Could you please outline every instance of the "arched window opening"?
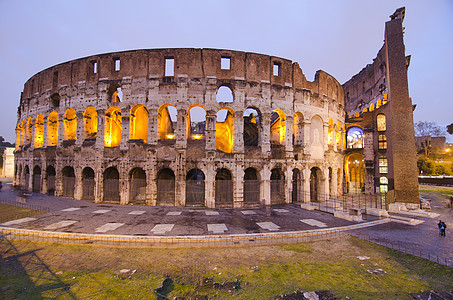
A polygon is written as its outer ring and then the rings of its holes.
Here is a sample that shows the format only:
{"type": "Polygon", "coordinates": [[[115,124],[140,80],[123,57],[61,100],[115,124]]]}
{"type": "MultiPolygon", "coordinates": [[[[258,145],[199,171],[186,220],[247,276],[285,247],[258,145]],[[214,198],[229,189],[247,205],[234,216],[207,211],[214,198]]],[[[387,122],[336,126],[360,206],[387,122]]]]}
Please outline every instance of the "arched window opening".
{"type": "Polygon", "coordinates": [[[117,87],[115,91],[113,92],[112,97],[112,102],[114,103],[118,103],[122,101],[123,97],[123,95],[121,87],[117,87]]]}
{"type": "Polygon", "coordinates": [[[104,191],[103,201],[108,202],[113,202],[117,203],[120,202],[119,185],[119,173],[116,167],[109,167],[104,171],[103,176],[103,193],[104,191]]]}
{"type": "Polygon", "coordinates": [[[384,114],[380,114],[376,116],[377,126],[377,130],[380,131],[386,131],[386,118],[384,114]]]}
{"type": "Polygon", "coordinates": [[[116,107],[112,107],[107,110],[105,118],[104,142],[105,147],[115,147],[120,145],[121,137],[122,124],[121,111],[116,107]]]}
{"type": "Polygon", "coordinates": [[[141,140],[145,143],[147,142],[148,134],[148,121],[149,113],[147,108],[143,104],[139,104],[134,106],[131,110],[130,136],[130,140],[141,140]]]}
{"type": "Polygon", "coordinates": [[[65,111],[64,118],[64,134],[63,136],[64,140],[76,140],[77,126],[77,118],[76,113],[74,109],[70,108],[65,111]]]}
{"type": "Polygon", "coordinates": [[[301,179],[301,173],[299,169],[293,169],[292,174],[292,201],[293,203],[297,203],[302,202],[302,198],[301,187],[302,186],[301,179]]]}
{"type": "Polygon", "coordinates": [[[74,197],[75,183],[75,173],[73,168],[69,166],[67,166],[62,169],[62,173],[63,193],[63,197],[73,198],[74,197]]]}
{"type": "Polygon", "coordinates": [[[258,178],[258,174],[255,168],[247,168],[244,173],[244,189],[243,193],[244,193],[243,197],[244,205],[251,206],[256,206],[260,205],[260,182],[258,178]]]}
{"type": "Polygon", "coordinates": [[[187,135],[188,139],[198,140],[206,138],[205,137],[206,115],[206,111],[200,106],[194,106],[189,109],[189,113],[187,125],[187,135]]]}
{"type": "Polygon", "coordinates": [[[221,169],[216,172],[215,183],[215,205],[217,208],[222,207],[233,207],[233,185],[232,176],[230,171],[224,168],[221,169]]]}
{"type": "Polygon", "coordinates": [[[361,128],[357,127],[352,127],[348,130],[347,137],[347,148],[350,149],[356,149],[363,148],[363,131],[361,128]]]}
{"type": "Polygon", "coordinates": [[[278,109],[274,109],[271,114],[270,131],[270,140],[271,144],[276,145],[284,145],[285,140],[286,128],[286,116],[285,114],[282,110],[278,109]]]}
{"type": "Polygon", "coordinates": [[[58,115],[56,111],[52,111],[49,115],[48,117],[47,128],[47,146],[55,146],[57,145],[58,137],[58,130],[59,124],[58,115]]]}
{"type": "Polygon", "coordinates": [[[378,137],[378,148],[381,150],[386,150],[387,148],[387,139],[385,134],[380,134],[378,137]]]}
{"type": "Polygon", "coordinates": [[[146,180],[146,175],[145,171],[141,168],[134,168],[130,173],[130,197],[129,203],[138,204],[145,204],[146,202],[146,189],[147,185],[146,180]]]}
{"type": "Polygon", "coordinates": [[[376,105],[376,109],[382,106],[382,100],[380,99],[378,99],[376,105]]]}
{"type": "Polygon", "coordinates": [[[60,105],[60,95],[57,93],[50,95],[50,103],[52,108],[58,108],[60,105]]]}
{"type": "Polygon", "coordinates": [[[283,171],[279,168],[275,168],[271,170],[271,178],[270,176],[271,184],[271,204],[281,204],[285,203],[285,179],[283,171]]]}
{"type": "Polygon", "coordinates": [[[322,146],[323,144],[324,139],[323,130],[324,124],[323,126],[323,121],[320,116],[315,115],[317,116],[312,117],[311,121],[310,130],[311,138],[311,142],[312,146],[322,146]]]}
{"type": "Polygon", "coordinates": [[[85,110],[83,114],[84,128],[84,138],[87,139],[95,138],[97,134],[97,113],[96,109],[92,106],[88,106],[85,110]]]}
{"type": "Polygon", "coordinates": [[[234,100],[232,90],[227,86],[220,86],[217,92],[216,97],[216,101],[219,103],[232,103],[234,100]]]}
{"type": "MultiPolygon", "coordinates": [[[[175,139],[176,134],[177,116],[177,111],[175,106],[168,104],[164,104],[159,108],[158,113],[158,139],[175,139]]],[[[204,135],[204,130],[203,133],[204,135]]]]}
{"type": "Polygon", "coordinates": [[[233,129],[234,118],[233,114],[230,110],[226,109],[221,109],[217,112],[216,119],[216,129],[215,133],[216,149],[222,151],[226,153],[233,153],[234,134],[233,129]]]}
{"type": "Polygon", "coordinates": [[[332,119],[329,119],[328,126],[328,145],[331,146],[333,145],[334,141],[334,124],[332,119]]]}
{"type": "Polygon", "coordinates": [[[172,170],[168,168],[164,168],[158,172],[157,179],[157,205],[161,205],[174,206],[175,204],[175,175],[172,170]]]}
{"type": "Polygon", "coordinates": [[[380,156],[379,159],[379,173],[383,174],[387,174],[388,172],[388,164],[387,157],[385,156],[380,156]]]}
{"type": "Polygon", "coordinates": [[[375,105],[372,103],[370,106],[369,110],[370,112],[375,110],[375,105]]]}
{"type": "Polygon", "coordinates": [[[43,146],[44,124],[44,119],[42,114],[38,114],[37,118],[36,119],[35,125],[34,144],[34,148],[40,148],[43,146]]]}
{"type": "Polygon", "coordinates": [[[346,178],[347,192],[351,194],[355,194],[364,193],[365,189],[365,176],[364,157],[359,153],[353,153],[345,158],[345,172],[346,178]]]}
{"type": "Polygon", "coordinates": [[[32,189],[34,193],[41,193],[41,169],[39,166],[35,166],[33,170],[33,178],[32,189]]]}
{"type": "Polygon", "coordinates": [[[82,196],[84,201],[93,201],[95,198],[94,194],[95,188],[95,174],[93,169],[89,167],[85,167],[82,172],[82,196]]]}
{"type": "Polygon", "coordinates": [[[46,169],[47,188],[47,194],[52,195],[56,194],[55,193],[55,182],[56,172],[54,167],[52,166],[48,166],[46,169]]]}
{"type": "Polygon", "coordinates": [[[302,146],[304,142],[304,136],[303,132],[304,126],[304,119],[303,115],[299,112],[296,112],[293,117],[293,145],[297,145],[302,146]]]}
{"type": "Polygon", "coordinates": [[[30,116],[27,120],[26,127],[26,143],[24,144],[31,144],[33,131],[33,120],[30,116]]]}
{"type": "Polygon", "coordinates": [[[244,146],[249,146],[254,147],[258,146],[259,138],[260,116],[257,110],[253,108],[247,108],[244,112],[243,119],[244,125],[243,132],[243,136],[244,146]]]}
{"type": "Polygon", "coordinates": [[[186,176],[186,206],[205,206],[205,176],[203,172],[199,169],[191,169],[186,176]]]}

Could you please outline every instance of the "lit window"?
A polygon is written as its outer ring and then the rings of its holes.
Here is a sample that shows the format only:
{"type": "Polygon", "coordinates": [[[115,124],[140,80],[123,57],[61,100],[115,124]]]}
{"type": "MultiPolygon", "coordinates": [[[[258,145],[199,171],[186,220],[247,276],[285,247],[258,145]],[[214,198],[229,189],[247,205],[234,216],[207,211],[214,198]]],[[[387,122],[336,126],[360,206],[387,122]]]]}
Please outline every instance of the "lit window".
{"type": "Polygon", "coordinates": [[[387,142],[386,135],[382,134],[378,136],[378,146],[380,150],[383,150],[387,149],[387,142]]]}
{"type": "Polygon", "coordinates": [[[385,177],[380,177],[380,192],[383,193],[387,193],[388,191],[388,179],[385,177]]]}
{"type": "Polygon", "coordinates": [[[115,71],[119,71],[120,69],[120,59],[115,59],[115,71]]]}
{"type": "Polygon", "coordinates": [[[231,61],[230,57],[221,57],[221,69],[224,70],[230,70],[230,59],[231,61]]]}
{"type": "Polygon", "coordinates": [[[93,73],[96,74],[97,72],[97,62],[93,62],[93,73]]]}
{"type": "Polygon", "coordinates": [[[163,76],[174,76],[174,58],[165,58],[165,75],[163,76]]]}
{"type": "Polygon", "coordinates": [[[273,66],[273,75],[276,76],[280,76],[280,64],[278,63],[274,63],[273,66]]]}
{"type": "Polygon", "coordinates": [[[380,131],[385,131],[386,129],[386,118],[384,114],[380,114],[376,116],[377,126],[377,130],[380,131]]]}
{"type": "Polygon", "coordinates": [[[385,156],[381,156],[380,158],[379,156],[379,173],[384,174],[388,173],[388,167],[387,158],[385,156]]]}

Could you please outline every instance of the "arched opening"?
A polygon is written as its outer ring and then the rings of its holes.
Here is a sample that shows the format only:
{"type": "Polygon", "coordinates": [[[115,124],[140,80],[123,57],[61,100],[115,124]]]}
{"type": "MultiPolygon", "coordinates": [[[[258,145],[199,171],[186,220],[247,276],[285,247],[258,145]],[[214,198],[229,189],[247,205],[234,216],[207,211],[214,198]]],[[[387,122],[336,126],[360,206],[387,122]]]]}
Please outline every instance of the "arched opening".
{"type": "Polygon", "coordinates": [[[223,108],[219,110],[216,115],[216,128],[215,133],[216,149],[222,151],[226,153],[232,153],[233,151],[234,136],[233,127],[234,119],[233,112],[228,109],[223,108]]]}
{"type": "Polygon", "coordinates": [[[271,204],[281,204],[285,203],[285,177],[283,171],[279,168],[275,168],[271,170],[271,178],[270,176],[271,184],[271,204]]]}
{"type": "Polygon", "coordinates": [[[85,110],[83,114],[84,126],[84,138],[87,139],[95,138],[97,134],[97,113],[96,109],[92,106],[88,106],[85,110]]]}
{"type": "Polygon", "coordinates": [[[47,128],[47,146],[55,146],[57,145],[58,137],[58,129],[59,125],[58,114],[56,111],[52,111],[49,115],[48,117],[47,128]]]}
{"type": "Polygon", "coordinates": [[[243,132],[243,136],[244,146],[249,147],[254,147],[258,146],[259,142],[260,115],[256,109],[252,108],[247,108],[244,112],[243,119],[244,125],[243,132]]]}
{"type": "Polygon", "coordinates": [[[104,142],[105,147],[115,147],[120,145],[121,139],[122,122],[121,113],[120,109],[116,107],[112,107],[107,110],[105,118],[104,142]]]}
{"type": "Polygon", "coordinates": [[[130,173],[130,192],[129,203],[136,204],[142,204],[146,203],[146,185],[147,187],[146,179],[146,175],[145,171],[141,168],[134,168],[130,173]]]}
{"type": "Polygon", "coordinates": [[[119,185],[119,173],[116,167],[109,167],[104,171],[103,176],[103,193],[104,191],[103,201],[108,202],[113,202],[117,203],[120,202],[119,185]]]}
{"type": "Polygon", "coordinates": [[[24,184],[24,188],[27,192],[29,190],[30,178],[30,171],[28,166],[25,166],[24,171],[24,176],[25,174],[24,178],[25,180],[24,184]]]}
{"type": "Polygon", "coordinates": [[[167,140],[175,139],[176,134],[177,120],[177,112],[176,107],[170,104],[163,104],[158,110],[158,139],[169,139],[167,140]]]}
{"type": "Polygon", "coordinates": [[[231,89],[227,86],[220,86],[216,94],[216,101],[219,103],[232,103],[234,100],[233,94],[231,89]]]}
{"type": "Polygon", "coordinates": [[[144,142],[142,143],[147,143],[148,133],[148,121],[149,113],[147,108],[142,104],[137,104],[131,109],[130,132],[130,140],[140,140],[144,142]]]}
{"type": "Polygon", "coordinates": [[[47,166],[46,170],[47,188],[47,194],[52,195],[56,194],[55,193],[55,182],[56,172],[54,167],[52,166],[47,166]]]}
{"type": "Polygon", "coordinates": [[[363,130],[359,127],[354,126],[354,127],[349,128],[348,132],[347,133],[347,148],[350,149],[359,149],[363,148],[363,130]]]}
{"type": "Polygon", "coordinates": [[[197,105],[189,108],[188,112],[187,133],[187,139],[197,140],[204,139],[205,137],[206,116],[206,112],[203,107],[197,105]]]}
{"type": "Polygon", "coordinates": [[[244,177],[243,198],[244,205],[251,206],[255,206],[260,205],[260,182],[258,177],[258,173],[255,168],[247,168],[244,173],[244,177]]]}
{"type": "Polygon", "coordinates": [[[297,203],[302,202],[301,179],[301,173],[299,169],[295,168],[292,172],[292,201],[293,203],[297,203]]]}
{"type": "Polygon", "coordinates": [[[52,108],[56,108],[59,107],[60,103],[60,98],[61,98],[59,94],[57,93],[55,93],[51,95],[49,101],[50,99],[50,104],[52,108]]]}
{"type": "Polygon", "coordinates": [[[362,154],[358,153],[354,153],[349,155],[345,159],[345,173],[346,181],[347,193],[353,194],[357,194],[365,192],[365,176],[364,159],[362,154]]]}
{"type": "Polygon", "coordinates": [[[376,118],[377,126],[377,130],[380,131],[386,131],[386,118],[384,114],[378,114],[376,118]]]}
{"type": "Polygon", "coordinates": [[[303,133],[304,119],[303,115],[299,112],[296,112],[293,117],[293,145],[302,146],[304,141],[303,142],[304,137],[303,133]]]}
{"type": "Polygon", "coordinates": [[[108,95],[108,98],[112,101],[110,102],[117,103],[122,102],[123,96],[122,90],[120,85],[116,83],[111,83],[113,84],[110,84],[107,91],[108,95]]]}
{"type": "Polygon", "coordinates": [[[63,192],[62,196],[65,197],[72,198],[74,197],[75,183],[75,173],[73,168],[69,166],[67,166],[62,169],[62,182],[63,192]]]}
{"type": "Polygon", "coordinates": [[[313,202],[321,202],[322,198],[321,199],[322,191],[322,187],[321,183],[322,175],[322,171],[317,167],[313,167],[312,169],[311,167],[310,180],[310,201],[313,202]]]}
{"type": "Polygon", "coordinates": [[[175,175],[172,170],[168,168],[164,168],[159,171],[157,177],[157,205],[162,205],[175,206],[175,175]]]}
{"type": "Polygon", "coordinates": [[[94,170],[90,167],[85,167],[82,172],[82,194],[83,200],[88,201],[93,201],[95,198],[94,192],[95,190],[95,175],[94,170]]]}
{"type": "Polygon", "coordinates": [[[205,206],[205,176],[203,172],[199,169],[191,169],[186,176],[186,206],[205,206]]]}
{"type": "Polygon", "coordinates": [[[28,117],[26,125],[26,140],[25,144],[31,144],[33,131],[33,121],[32,117],[28,117]]]}
{"type": "Polygon", "coordinates": [[[77,118],[75,110],[71,108],[70,108],[65,111],[64,118],[64,132],[63,139],[66,140],[76,140],[77,126],[77,118]]]}
{"type": "Polygon", "coordinates": [[[328,126],[328,144],[329,146],[333,146],[334,140],[335,142],[334,131],[335,131],[334,124],[332,119],[329,119],[328,126]]]}
{"type": "Polygon", "coordinates": [[[227,169],[223,168],[218,170],[215,177],[215,207],[233,207],[233,184],[231,172],[227,169]]]}
{"type": "Polygon", "coordinates": [[[33,192],[37,193],[41,193],[41,169],[39,166],[35,166],[33,170],[33,179],[32,188],[33,192]]]}
{"type": "Polygon", "coordinates": [[[34,144],[34,148],[40,148],[43,146],[44,124],[44,119],[42,114],[38,114],[37,118],[36,119],[35,125],[34,144]]]}
{"type": "Polygon", "coordinates": [[[285,114],[282,110],[278,109],[274,109],[271,114],[270,131],[270,141],[272,145],[284,145],[286,130],[286,116],[285,114]]]}

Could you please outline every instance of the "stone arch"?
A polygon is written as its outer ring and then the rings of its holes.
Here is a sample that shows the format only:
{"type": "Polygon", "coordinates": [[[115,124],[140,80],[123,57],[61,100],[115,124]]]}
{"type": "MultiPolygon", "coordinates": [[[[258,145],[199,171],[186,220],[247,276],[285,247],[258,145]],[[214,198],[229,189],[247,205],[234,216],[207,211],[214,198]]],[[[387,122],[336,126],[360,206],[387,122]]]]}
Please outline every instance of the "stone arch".
{"type": "Polygon", "coordinates": [[[303,197],[302,192],[302,175],[299,169],[295,167],[292,171],[292,201],[293,203],[297,203],[302,202],[303,197]]]}
{"type": "Polygon", "coordinates": [[[121,141],[122,121],[121,112],[118,107],[112,106],[107,110],[105,118],[104,142],[105,147],[114,147],[119,146],[121,141]]]}
{"type": "Polygon", "coordinates": [[[42,114],[40,113],[39,113],[36,119],[35,123],[34,142],[34,148],[40,148],[43,146],[44,132],[44,118],[42,114]]]}
{"type": "Polygon", "coordinates": [[[284,173],[281,168],[277,167],[276,167],[271,170],[270,182],[271,180],[271,204],[281,204],[285,203],[285,177],[284,173]]]}
{"type": "Polygon", "coordinates": [[[65,111],[64,118],[64,129],[63,140],[76,140],[77,132],[77,119],[76,112],[73,108],[69,108],[65,111]]]}
{"type": "Polygon", "coordinates": [[[95,174],[94,170],[90,167],[85,167],[82,171],[82,199],[86,201],[94,201],[95,199],[95,174]]]}
{"type": "Polygon", "coordinates": [[[119,185],[119,173],[116,167],[109,167],[104,171],[103,176],[103,189],[104,193],[103,200],[105,202],[113,202],[118,203],[120,202],[119,185]]]}
{"type": "Polygon", "coordinates": [[[87,139],[95,138],[97,134],[97,113],[96,109],[92,106],[88,106],[85,110],[83,114],[84,132],[84,138],[87,139]]]}
{"type": "Polygon", "coordinates": [[[225,168],[222,168],[217,170],[215,178],[215,207],[233,207],[233,184],[232,175],[231,171],[225,168]]]}
{"type": "Polygon", "coordinates": [[[304,142],[304,117],[301,112],[296,112],[293,117],[293,145],[302,146],[304,142]]]}
{"type": "Polygon", "coordinates": [[[219,86],[219,87],[216,93],[216,101],[219,103],[230,103],[234,102],[234,98],[232,90],[230,86],[224,84],[224,85],[219,86]]]}
{"type": "Polygon", "coordinates": [[[142,168],[136,167],[131,170],[129,176],[130,180],[129,185],[129,203],[138,204],[142,204],[146,203],[146,189],[147,185],[146,178],[146,173],[142,168]]]}
{"type": "Polygon", "coordinates": [[[271,114],[270,131],[270,140],[271,144],[276,145],[284,145],[285,141],[286,133],[286,116],[284,112],[280,109],[274,109],[271,114]]]}
{"type": "Polygon", "coordinates": [[[357,194],[365,192],[365,177],[364,158],[362,154],[355,152],[345,157],[345,165],[344,167],[345,171],[346,185],[346,189],[347,193],[353,194],[357,194]]]}
{"type": "Polygon", "coordinates": [[[53,111],[49,114],[48,118],[47,127],[47,146],[56,146],[57,144],[58,139],[58,135],[59,119],[57,111],[53,111]]]}
{"type": "Polygon", "coordinates": [[[329,119],[328,124],[328,144],[329,146],[333,146],[335,139],[334,135],[335,129],[334,123],[332,119],[329,119]]]}
{"type": "Polygon", "coordinates": [[[33,121],[32,117],[28,117],[26,125],[26,139],[25,144],[31,144],[32,140],[33,128],[33,121]]]}
{"type": "Polygon", "coordinates": [[[117,83],[114,83],[110,84],[107,90],[108,98],[112,103],[117,103],[122,102],[122,96],[123,98],[122,92],[121,85],[117,83]]]}
{"type": "Polygon", "coordinates": [[[140,140],[144,142],[142,143],[147,143],[148,133],[148,126],[149,112],[147,108],[142,104],[138,104],[133,106],[131,110],[130,127],[130,140],[140,140]]]}
{"type": "Polygon", "coordinates": [[[157,205],[162,205],[175,206],[175,174],[170,168],[164,168],[158,171],[157,178],[157,205]]]}
{"type": "Polygon", "coordinates": [[[312,167],[314,168],[311,168],[310,179],[310,201],[313,202],[322,202],[324,193],[323,185],[322,184],[323,178],[323,174],[320,168],[316,167],[312,167]]]}
{"type": "Polygon", "coordinates": [[[205,206],[205,175],[203,171],[199,169],[196,168],[189,170],[186,176],[186,206],[205,206]]]}
{"type": "Polygon", "coordinates": [[[47,166],[46,170],[47,188],[47,194],[52,195],[56,194],[55,193],[55,184],[56,172],[54,167],[52,166],[47,166]]]}
{"type": "Polygon", "coordinates": [[[74,168],[70,166],[65,166],[62,170],[61,174],[62,176],[62,196],[65,197],[72,198],[74,197],[75,183],[75,175],[74,168]]]}
{"type": "Polygon", "coordinates": [[[59,94],[57,93],[55,93],[51,95],[49,99],[50,104],[52,108],[58,108],[60,105],[60,100],[61,98],[59,94]]]}
{"type": "Polygon", "coordinates": [[[243,118],[243,136],[244,146],[249,147],[257,147],[259,144],[260,137],[261,119],[261,115],[258,109],[254,107],[249,107],[244,111],[243,118]]]}
{"type": "Polygon", "coordinates": [[[216,126],[215,135],[216,149],[226,153],[233,153],[234,137],[234,113],[231,109],[227,108],[222,108],[217,111],[216,118],[216,126]]]}
{"type": "Polygon", "coordinates": [[[244,205],[251,206],[255,206],[260,205],[260,185],[259,174],[257,170],[252,167],[248,167],[250,168],[245,169],[244,173],[243,190],[243,199],[244,205]]]}
{"type": "Polygon", "coordinates": [[[175,139],[176,134],[177,116],[177,111],[175,106],[171,104],[167,103],[160,106],[158,110],[158,139],[175,139]]]}
{"type": "Polygon", "coordinates": [[[187,119],[187,138],[190,139],[197,140],[201,139],[205,139],[206,117],[206,111],[204,107],[198,104],[194,104],[189,107],[187,111],[188,116],[187,119]]]}
{"type": "Polygon", "coordinates": [[[35,193],[41,193],[41,167],[36,165],[33,170],[33,174],[32,191],[35,193]]]}

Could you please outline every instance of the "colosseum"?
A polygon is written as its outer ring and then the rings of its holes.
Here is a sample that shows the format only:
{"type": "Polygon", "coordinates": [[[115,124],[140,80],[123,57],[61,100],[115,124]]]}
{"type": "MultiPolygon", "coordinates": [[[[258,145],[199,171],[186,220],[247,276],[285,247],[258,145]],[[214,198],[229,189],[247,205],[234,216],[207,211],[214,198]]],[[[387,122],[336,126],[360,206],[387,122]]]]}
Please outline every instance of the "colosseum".
{"type": "MultiPolygon", "coordinates": [[[[14,184],[26,190],[89,201],[124,204],[196,206],[215,208],[251,207],[270,204],[319,202],[348,193],[374,193],[394,190],[393,201],[411,203],[416,195],[407,179],[414,180],[412,174],[398,175],[395,157],[410,150],[395,146],[399,143],[407,147],[412,117],[412,106],[407,91],[407,73],[402,80],[406,87],[385,87],[400,74],[401,62],[401,51],[406,73],[406,59],[401,48],[404,10],[396,13],[386,25],[386,41],[375,62],[342,86],[333,76],[318,70],[313,81],[307,80],[298,63],[283,58],[247,52],[215,49],[149,49],[101,54],[74,60],[50,67],[32,76],[25,84],[18,110],[14,184]],[[383,117],[387,133],[385,152],[387,168],[384,182],[379,174],[383,149],[379,147],[383,132],[374,128],[383,124],[372,121],[383,117]],[[409,128],[401,137],[395,124],[402,116],[410,116],[403,128],[409,128]]],[[[414,163],[410,155],[400,163],[405,168],[414,163]]]]}

